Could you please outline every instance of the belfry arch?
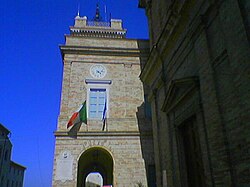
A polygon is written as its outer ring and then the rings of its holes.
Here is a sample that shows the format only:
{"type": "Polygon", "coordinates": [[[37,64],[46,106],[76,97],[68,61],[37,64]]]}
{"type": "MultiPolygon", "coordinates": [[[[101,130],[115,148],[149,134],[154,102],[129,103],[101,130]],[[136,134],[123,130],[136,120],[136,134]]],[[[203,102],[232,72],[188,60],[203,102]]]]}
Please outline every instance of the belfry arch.
{"type": "Polygon", "coordinates": [[[86,187],[86,179],[89,174],[97,172],[100,173],[103,179],[103,184],[106,185],[113,185],[113,165],[114,165],[112,156],[111,155],[108,151],[102,148],[98,147],[92,147],[82,153],[83,154],[79,157],[77,169],[77,187],[86,187]]]}

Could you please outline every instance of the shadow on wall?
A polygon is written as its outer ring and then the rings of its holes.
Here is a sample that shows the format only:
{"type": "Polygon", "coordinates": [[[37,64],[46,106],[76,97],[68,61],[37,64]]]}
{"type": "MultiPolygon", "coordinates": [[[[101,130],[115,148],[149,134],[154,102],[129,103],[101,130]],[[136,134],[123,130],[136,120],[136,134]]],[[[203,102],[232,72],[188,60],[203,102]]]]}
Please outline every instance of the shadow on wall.
{"type": "Polygon", "coordinates": [[[143,159],[144,159],[145,166],[147,177],[147,186],[152,187],[156,187],[156,183],[154,155],[153,137],[152,130],[152,125],[150,116],[147,116],[147,108],[147,102],[143,102],[143,104],[139,107],[138,108],[137,116],[138,126],[140,134],[141,151],[143,159]]]}
{"type": "MultiPolygon", "coordinates": [[[[149,89],[144,83],[143,87],[144,91],[144,102],[137,109],[137,113],[136,113],[140,135],[141,150],[143,159],[144,159],[146,172],[147,176],[147,186],[152,187],[156,187],[156,175],[155,170],[154,151],[153,140],[152,123],[151,110],[151,106],[148,100],[148,97],[149,89]]],[[[137,40],[138,47],[140,52],[140,65],[141,71],[145,66],[148,58],[149,52],[149,44],[148,40],[137,40]]]]}
{"type": "Polygon", "coordinates": [[[137,40],[137,43],[140,55],[140,63],[141,71],[143,70],[144,66],[145,66],[148,59],[150,53],[149,40],[145,40],[145,39],[143,40],[137,40]]]}

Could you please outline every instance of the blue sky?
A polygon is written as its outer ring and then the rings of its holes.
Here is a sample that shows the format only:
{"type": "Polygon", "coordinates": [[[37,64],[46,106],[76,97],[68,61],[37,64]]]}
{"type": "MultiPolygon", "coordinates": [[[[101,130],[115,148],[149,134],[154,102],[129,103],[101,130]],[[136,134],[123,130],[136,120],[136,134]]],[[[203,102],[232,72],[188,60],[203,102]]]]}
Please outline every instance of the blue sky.
{"type": "MultiPolygon", "coordinates": [[[[80,16],[87,16],[91,19],[95,13],[95,8],[97,0],[16,0],[14,1],[0,0],[0,76],[0,122],[11,131],[11,140],[13,145],[12,156],[12,160],[27,167],[25,175],[24,187],[51,187],[53,163],[54,144],[55,139],[53,133],[56,130],[57,120],[59,114],[62,72],[63,68],[59,45],[64,43],[64,34],[69,34],[69,26],[72,26],[77,12],[78,3],[80,3],[80,16]]],[[[124,27],[128,30],[127,38],[148,38],[146,18],[144,10],[137,8],[138,0],[100,0],[102,12],[106,3],[108,12],[111,12],[113,18],[123,19],[124,27]]]]}

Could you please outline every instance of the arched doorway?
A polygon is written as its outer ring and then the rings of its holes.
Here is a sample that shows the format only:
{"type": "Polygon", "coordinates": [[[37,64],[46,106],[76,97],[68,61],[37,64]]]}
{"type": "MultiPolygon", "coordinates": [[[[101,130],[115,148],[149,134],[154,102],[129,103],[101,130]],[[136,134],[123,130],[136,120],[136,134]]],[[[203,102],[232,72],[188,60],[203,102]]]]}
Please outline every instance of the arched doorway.
{"type": "Polygon", "coordinates": [[[102,148],[98,147],[94,147],[85,151],[80,157],[78,163],[77,183],[77,187],[86,187],[86,180],[89,175],[89,174],[98,173],[102,176],[103,181],[103,185],[113,185],[113,159],[109,152],[102,148]]]}

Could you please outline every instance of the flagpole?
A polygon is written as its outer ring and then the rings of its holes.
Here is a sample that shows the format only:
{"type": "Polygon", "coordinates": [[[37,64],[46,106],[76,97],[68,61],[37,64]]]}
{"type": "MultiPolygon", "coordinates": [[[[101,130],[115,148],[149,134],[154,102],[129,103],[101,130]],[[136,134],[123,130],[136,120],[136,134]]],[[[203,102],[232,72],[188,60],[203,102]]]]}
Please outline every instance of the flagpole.
{"type": "Polygon", "coordinates": [[[105,125],[107,117],[107,99],[105,95],[105,100],[103,112],[102,118],[103,122],[102,132],[103,131],[105,130],[105,125]]]}
{"type": "Polygon", "coordinates": [[[106,119],[104,119],[103,124],[102,131],[106,130],[105,129],[105,123],[106,119]]]}
{"type": "Polygon", "coordinates": [[[107,118],[106,119],[106,131],[108,131],[108,127],[107,118]]]}

